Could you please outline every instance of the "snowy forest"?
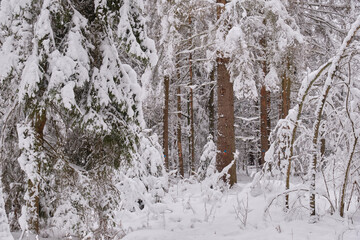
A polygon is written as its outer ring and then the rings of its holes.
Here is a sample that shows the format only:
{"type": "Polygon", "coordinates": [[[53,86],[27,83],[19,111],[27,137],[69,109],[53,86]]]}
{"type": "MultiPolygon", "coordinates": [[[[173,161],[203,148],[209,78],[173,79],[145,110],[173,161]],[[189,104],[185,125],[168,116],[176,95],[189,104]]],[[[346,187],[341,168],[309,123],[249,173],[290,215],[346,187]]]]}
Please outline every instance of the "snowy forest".
{"type": "Polygon", "coordinates": [[[360,0],[0,0],[0,240],[70,239],[79,240],[239,240],[243,239],[260,240],[360,240],[360,60],[360,0]]]}

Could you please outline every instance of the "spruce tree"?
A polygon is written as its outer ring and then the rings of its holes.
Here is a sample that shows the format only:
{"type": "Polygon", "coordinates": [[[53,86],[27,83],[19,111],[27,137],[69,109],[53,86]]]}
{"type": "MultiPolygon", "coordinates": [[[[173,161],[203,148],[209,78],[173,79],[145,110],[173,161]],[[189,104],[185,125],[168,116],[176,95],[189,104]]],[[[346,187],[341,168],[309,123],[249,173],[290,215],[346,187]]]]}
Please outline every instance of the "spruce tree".
{"type": "MultiPolygon", "coordinates": [[[[142,15],[143,1],[109,1],[97,3],[97,1],[24,1],[14,4],[10,1],[3,1],[1,6],[2,18],[2,58],[6,63],[1,79],[2,83],[8,81],[13,88],[6,89],[8,85],[2,84],[2,95],[7,94],[14,104],[4,101],[0,105],[8,114],[1,120],[4,126],[16,129],[18,137],[11,147],[21,153],[18,162],[26,177],[27,186],[26,199],[26,215],[28,230],[38,234],[41,230],[53,225],[55,234],[67,234],[80,236],[85,233],[96,232],[95,238],[110,236],[116,223],[114,219],[114,213],[124,199],[119,198],[118,191],[130,191],[117,185],[117,182],[132,177],[137,177],[143,190],[151,192],[154,180],[149,179],[163,177],[162,155],[158,153],[156,136],[150,138],[141,130],[145,127],[142,110],[142,89],[138,82],[138,73],[142,74],[147,66],[157,60],[153,42],[146,35],[145,19],[142,15]],[[133,175],[135,167],[145,169],[133,175]],[[92,224],[87,224],[90,218],[98,219],[92,224]],[[147,156],[152,153],[152,160],[147,156]]],[[[166,178],[161,184],[157,184],[155,191],[160,191],[162,186],[166,187],[166,178]]],[[[2,155],[8,163],[15,160],[2,155]]],[[[2,138],[6,138],[10,132],[4,132],[2,138]]]]}

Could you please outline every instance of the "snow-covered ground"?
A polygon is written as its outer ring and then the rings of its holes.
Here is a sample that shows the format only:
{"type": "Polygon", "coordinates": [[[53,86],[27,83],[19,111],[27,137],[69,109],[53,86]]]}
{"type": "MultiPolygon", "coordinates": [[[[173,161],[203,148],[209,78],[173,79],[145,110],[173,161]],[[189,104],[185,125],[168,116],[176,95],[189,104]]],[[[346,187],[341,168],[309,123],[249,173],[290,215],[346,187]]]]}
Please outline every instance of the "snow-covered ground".
{"type": "Polygon", "coordinates": [[[201,184],[182,184],[171,188],[163,203],[158,206],[159,215],[135,214],[127,214],[122,216],[124,228],[132,232],[128,233],[124,240],[207,240],[220,239],[229,240],[233,239],[270,240],[302,240],[306,239],[323,240],[341,239],[348,240],[360,240],[360,226],[358,222],[353,223],[349,220],[345,220],[334,216],[328,215],[322,216],[317,224],[309,224],[305,209],[285,215],[279,206],[283,196],[274,201],[268,214],[264,214],[264,210],[273,197],[262,193],[254,198],[250,192],[250,184],[239,184],[222,195],[205,194],[201,184]],[[242,217],[247,212],[247,220],[242,217]],[[242,223],[246,220],[246,226],[242,223]]]}
{"type": "MultiPolygon", "coordinates": [[[[280,206],[284,206],[284,196],[280,194],[279,198],[273,198],[284,190],[280,184],[272,184],[267,193],[262,190],[251,189],[251,183],[239,183],[231,189],[221,193],[218,189],[208,188],[206,182],[200,183],[191,183],[186,180],[171,187],[161,203],[154,204],[151,209],[147,207],[141,211],[130,212],[126,211],[120,213],[117,217],[121,222],[124,232],[118,235],[127,234],[122,240],[213,240],[217,239],[232,240],[246,239],[253,240],[342,240],[360,240],[360,217],[355,215],[345,219],[326,213],[326,204],[319,199],[319,206],[318,211],[321,216],[319,221],[314,224],[309,223],[308,213],[306,209],[308,201],[306,195],[298,194],[293,194],[292,203],[296,202],[290,213],[285,213],[280,206]],[[272,202],[271,206],[268,208],[270,202],[272,202]],[[264,213],[267,207],[268,211],[264,213]]],[[[24,237],[23,239],[34,239],[34,237],[24,237]]],[[[14,239],[19,239],[18,232],[14,239]]]]}

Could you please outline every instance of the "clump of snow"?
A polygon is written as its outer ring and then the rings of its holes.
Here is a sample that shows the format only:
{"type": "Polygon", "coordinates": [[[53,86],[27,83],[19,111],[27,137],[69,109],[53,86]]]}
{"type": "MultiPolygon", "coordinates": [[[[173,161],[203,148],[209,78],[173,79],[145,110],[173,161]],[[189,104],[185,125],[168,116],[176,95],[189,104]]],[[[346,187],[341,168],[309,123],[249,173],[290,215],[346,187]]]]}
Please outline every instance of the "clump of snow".
{"type": "Polygon", "coordinates": [[[37,168],[37,158],[39,154],[35,149],[35,145],[36,139],[34,129],[28,124],[18,124],[17,129],[18,134],[19,138],[19,147],[22,151],[22,153],[18,159],[21,168],[26,174],[29,179],[33,181],[39,178],[37,168]]]}
{"type": "Polygon", "coordinates": [[[274,91],[278,91],[279,89],[279,85],[280,81],[276,70],[273,66],[271,66],[269,71],[265,78],[264,84],[268,90],[274,91]]]}
{"type": "Polygon", "coordinates": [[[76,104],[75,100],[75,96],[74,91],[75,84],[73,81],[69,81],[61,90],[61,98],[66,109],[71,109],[72,106],[76,104]]]}
{"type": "Polygon", "coordinates": [[[40,81],[41,76],[42,78],[42,74],[39,69],[38,64],[38,59],[35,55],[31,55],[33,56],[30,56],[25,65],[25,67],[22,74],[22,79],[19,92],[19,98],[22,102],[25,96],[31,97],[35,97],[34,92],[38,89],[37,85],[40,81]]]}
{"type": "Polygon", "coordinates": [[[208,141],[205,145],[203,149],[203,152],[200,158],[199,168],[197,172],[198,175],[201,180],[205,179],[205,177],[210,175],[215,169],[216,159],[216,148],[217,150],[215,143],[214,144],[212,135],[209,135],[207,139],[208,141]]]}

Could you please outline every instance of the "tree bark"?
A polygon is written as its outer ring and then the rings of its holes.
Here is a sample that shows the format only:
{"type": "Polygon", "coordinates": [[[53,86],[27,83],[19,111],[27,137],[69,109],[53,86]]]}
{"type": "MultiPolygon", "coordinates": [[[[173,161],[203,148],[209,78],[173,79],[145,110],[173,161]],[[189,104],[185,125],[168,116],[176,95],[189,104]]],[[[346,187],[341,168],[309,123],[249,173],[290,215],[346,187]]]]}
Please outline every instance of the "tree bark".
{"type": "Polygon", "coordinates": [[[268,115],[268,111],[270,103],[269,96],[269,91],[267,91],[265,86],[262,86],[260,94],[260,134],[261,154],[260,165],[262,166],[265,162],[265,154],[269,148],[269,142],[268,137],[269,139],[270,123],[270,119],[268,115]]]}
{"type": "MultiPolygon", "coordinates": [[[[260,139],[261,151],[260,166],[263,166],[265,162],[265,153],[269,150],[269,146],[270,124],[269,109],[270,111],[270,92],[266,89],[265,82],[265,78],[268,73],[268,64],[266,60],[266,58],[262,63],[262,68],[264,76],[264,82],[260,92],[260,139]]],[[[260,44],[264,50],[264,59],[266,55],[267,41],[265,37],[260,40],[260,44]]]]}
{"type": "MultiPolygon", "coordinates": [[[[224,58],[217,58],[218,78],[218,124],[217,131],[218,129],[217,140],[217,170],[221,171],[227,166],[234,160],[235,145],[234,122],[234,104],[233,85],[230,81],[230,76],[228,71],[226,65],[230,59],[224,58]]],[[[234,162],[228,173],[230,174],[230,186],[237,182],[236,175],[236,166],[234,162]]]]}
{"type": "MultiPolygon", "coordinates": [[[[214,90],[215,88],[212,84],[211,87],[209,99],[208,103],[209,119],[209,134],[212,135],[213,139],[215,139],[215,103],[214,105],[215,97],[215,92],[214,90]]],[[[211,82],[213,82],[215,79],[215,70],[212,70],[210,77],[211,82]]]]}
{"type": "MultiPolygon", "coordinates": [[[[190,146],[190,150],[189,152],[191,156],[191,169],[190,173],[192,176],[195,172],[195,137],[194,122],[194,118],[193,89],[192,87],[193,83],[193,74],[192,57],[192,53],[190,53],[189,56],[189,77],[190,93],[189,97],[190,119],[190,143],[189,141],[190,146]]],[[[190,28],[191,30],[192,20],[191,13],[189,13],[189,17],[188,20],[190,28]]],[[[190,47],[191,48],[192,46],[192,40],[189,41],[190,47]]]]}
{"type": "Polygon", "coordinates": [[[169,78],[170,77],[166,76],[164,78],[164,98],[165,104],[164,102],[163,121],[163,144],[164,154],[165,164],[166,170],[169,170],[169,133],[168,129],[169,125],[169,89],[170,83],[169,78]]]}
{"type": "Polygon", "coordinates": [[[180,86],[178,86],[177,91],[177,112],[178,118],[177,137],[178,155],[179,167],[179,172],[182,178],[183,176],[184,178],[184,166],[182,150],[182,138],[181,119],[181,91],[180,86]]]}
{"type": "MultiPolygon", "coordinates": [[[[194,120],[194,115],[193,96],[193,90],[191,86],[190,89],[190,94],[189,98],[190,108],[190,136],[191,154],[191,174],[194,174],[195,170],[195,139],[194,120]]],[[[193,84],[193,80],[192,61],[192,56],[190,53],[190,73],[189,71],[190,76],[190,80],[189,84],[191,85],[193,84]]]]}
{"type": "Polygon", "coordinates": [[[290,70],[290,64],[288,60],[287,63],[287,71],[284,72],[282,78],[282,83],[281,100],[280,119],[285,119],[289,112],[291,103],[290,99],[291,91],[291,80],[288,73],[286,72],[290,70]]]}
{"type": "MultiPolygon", "coordinates": [[[[227,68],[227,65],[229,61],[229,58],[225,58],[222,53],[218,53],[217,62],[217,69],[218,77],[217,81],[218,89],[218,106],[217,149],[218,151],[216,159],[216,166],[218,171],[222,171],[226,167],[233,162],[234,158],[235,146],[234,115],[234,103],[233,84],[230,80],[230,75],[227,68]]],[[[230,186],[237,182],[236,169],[236,165],[235,160],[228,172],[230,176],[229,181],[230,186]]],[[[226,0],[217,0],[218,5],[217,8],[217,18],[219,19],[225,7],[226,0]]],[[[226,180],[224,176],[223,180],[226,180]]]]}

